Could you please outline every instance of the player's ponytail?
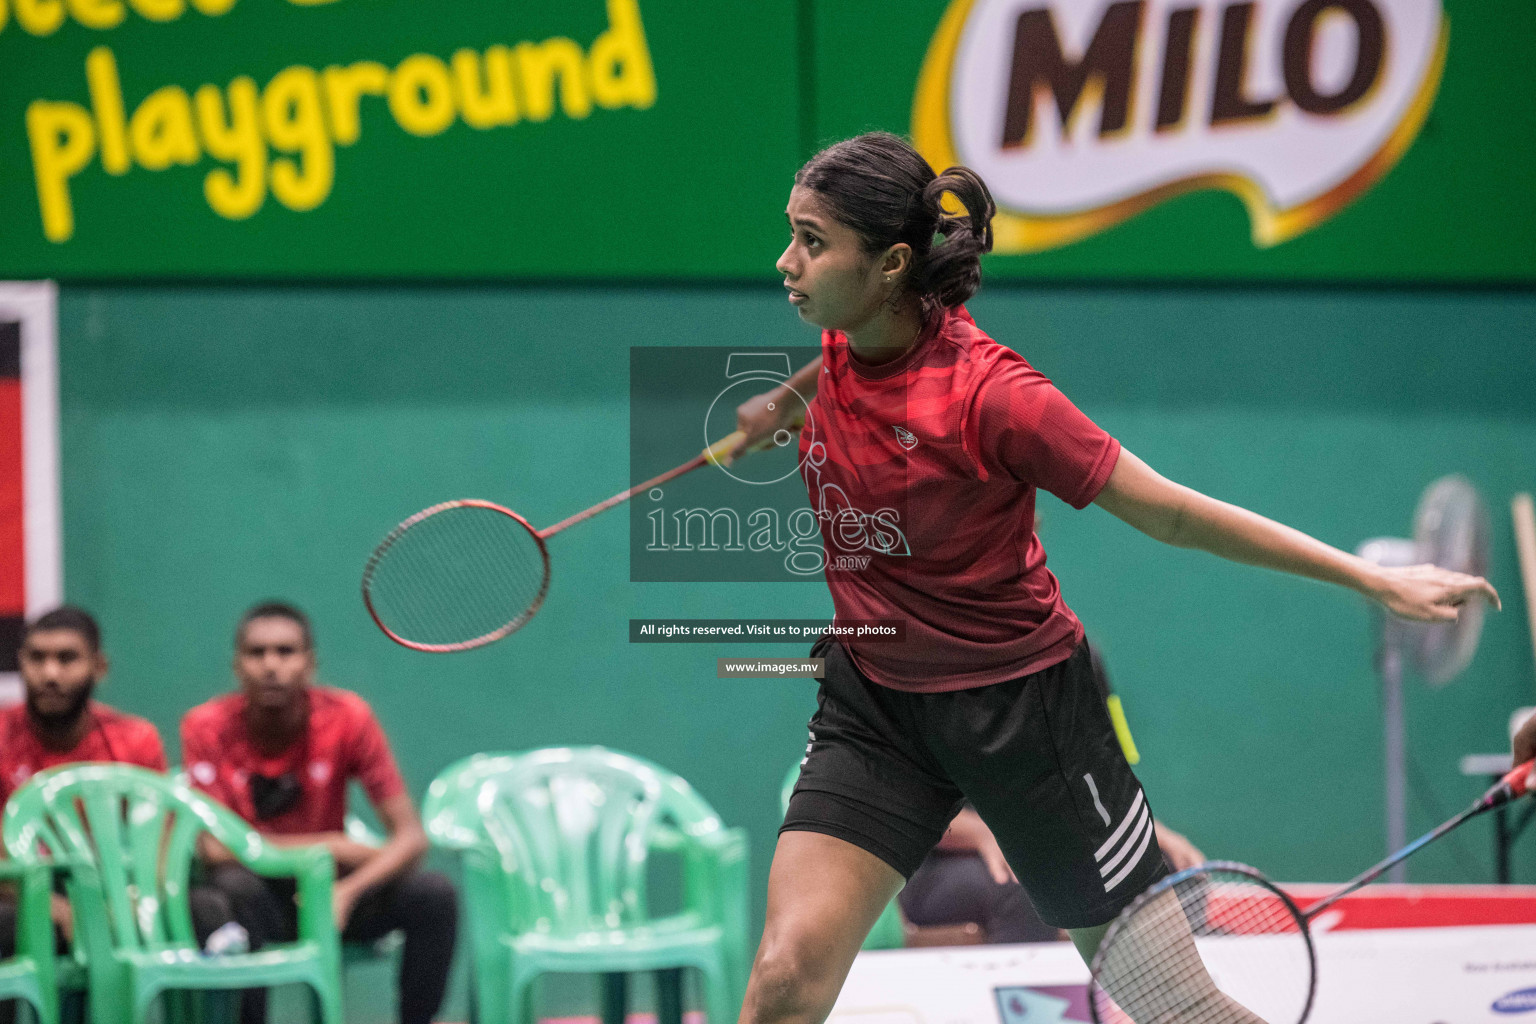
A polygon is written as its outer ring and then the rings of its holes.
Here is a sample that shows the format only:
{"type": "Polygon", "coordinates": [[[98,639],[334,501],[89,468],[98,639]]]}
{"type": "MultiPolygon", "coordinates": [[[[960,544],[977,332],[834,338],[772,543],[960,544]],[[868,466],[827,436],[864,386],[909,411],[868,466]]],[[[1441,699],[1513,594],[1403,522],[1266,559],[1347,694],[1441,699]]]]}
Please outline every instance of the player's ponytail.
{"type": "Polygon", "coordinates": [[[925,305],[958,306],[972,297],[980,286],[980,255],[993,247],[991,221],[996,209],[987,187],[975,172],[957,165],[936,176],[926,161],[904,140],[890,133],[874,132],[848,139],[820,151],[796,173],[795,184],[816,191],[832,215],[859,234],[868,253],[878,253],[900,242],[912,249],[912,263],[903,285],[925,305]],[[963,215],[946,213],[941,202],[947,193],[966,207],[963,215]]]}
{"type": "Polygon", "coordinates": [[[922,201],[935,219],[938,233],[945,241],[933,247],[923,264],[918,290],[947,307],[959,305],[971,298],[979,288],[981,277],[979,256],[991,250],[993,243],[992,221],[996,206],[984,182],[974,171],[962,166],[952,166],[926,185],[922,201]],[[965,208],[965,215],[952,215],[943,211],[942,202],[945,193],[953,195],[965,208]]]}

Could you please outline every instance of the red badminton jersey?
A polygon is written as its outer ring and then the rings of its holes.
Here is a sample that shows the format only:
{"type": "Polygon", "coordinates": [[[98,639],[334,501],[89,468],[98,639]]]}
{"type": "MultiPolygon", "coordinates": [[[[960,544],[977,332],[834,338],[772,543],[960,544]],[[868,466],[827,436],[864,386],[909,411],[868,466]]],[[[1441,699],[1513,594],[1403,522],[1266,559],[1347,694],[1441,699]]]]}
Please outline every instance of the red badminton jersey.
{"type": "Polygon", "coordinates": [[[906,691],[941,692],[997,683],[1031,673],[1065,659],[1082,639],[1082,626],[1064,602],[1033,527],[1036,487],[1043,488],[1080,509],[1096,498],[1117,462],[1120,446],[1016,353],[992,341],[960,306],[932,319],[914,347],[894,362],[872,367],[854,360],[841,332],[823,332],[823,370],[810,411],[811,430],[801,431],[802,471],[820,525],[828,561],[825,572],[838,620],[895,619],[906,621],[903,643],[844,640],[862,671],[879,684],[906,691]]]}
{"type": "Polygon", "coordinates": [[[95,724],[74,748],[64,751],[46,747],[32,728],[24,704],[0,711],[0,804],[37,772],[60,765],[81,762],[114,762],[134,765],[161,772],[166,770],[167,764],[161,739],[155,726],[148,721],[93,701],[87,712],[95,724]]]}
{"type": "Polygon", "coordinates": [[[372,801],[379,803],[406,790],[380,724],[365,700],[352,692],[326,687],[309,687],[310,715],[306,734],[277,756],[265,756],[253,746],[244,722],[245,697],[238,693],[228,694],[195,707],[181,721],[182,750],[192,784],[229,807],[263,833],[298,834],[341,831],[344,826],[348,782],[357,777],[372,801]],[[302,785],[300,798],[291,809],[264,821],[256,819],[250,783],[252,773],[274,778],[293,771],[302,785]]]}

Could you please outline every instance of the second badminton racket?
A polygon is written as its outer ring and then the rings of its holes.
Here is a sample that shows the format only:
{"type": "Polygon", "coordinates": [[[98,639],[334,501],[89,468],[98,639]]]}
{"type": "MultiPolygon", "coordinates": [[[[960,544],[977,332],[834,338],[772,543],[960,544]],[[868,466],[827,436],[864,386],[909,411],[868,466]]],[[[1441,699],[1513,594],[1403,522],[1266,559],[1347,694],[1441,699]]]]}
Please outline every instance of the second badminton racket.
{"type": "Polygon", "coordinates": [[[1396,864],[1473,817],[1523,795],[1534,761],[1515,767],[1468,808],[1302,911],[1289,897],[1255,869],[1232,862],[1214,862],[1183,870],[1156,883],[1126,908],[1107,931],[1091,965],[1090,1008],[1095,1024],[1304,1024],[1311,1011],[1316,981],[1316,959],[1308,925],[1319,913],[1375,879],[1396,864]]]}

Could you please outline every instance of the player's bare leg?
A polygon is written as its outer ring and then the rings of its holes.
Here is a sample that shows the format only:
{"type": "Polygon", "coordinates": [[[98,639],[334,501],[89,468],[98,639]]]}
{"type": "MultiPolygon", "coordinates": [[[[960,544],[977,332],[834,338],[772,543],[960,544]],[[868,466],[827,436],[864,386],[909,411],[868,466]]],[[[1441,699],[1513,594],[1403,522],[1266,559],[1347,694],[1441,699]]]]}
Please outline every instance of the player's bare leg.
{"type": "Polygon", "coordinates": [[[740,1019],[741,1024],[821,1024],[829,1014],[858,951],[878,917],[904,883],[900,874],[880,859],[851,843],[819,833],[791,830],[780,834],[770,871],[766,923],[760,947],[755,958],[740,1019]]]}
{"type": "MultiPolygon", "coordinates": [[[[1262,1019],[1220,991],[1205,968],[1177,894],[1170,890],[1151,900],[1133,919],[1130,926],[1135,931],[1123,934],[1107,956],[1101,979],[1106,991],[1136,1024],[1266,1024],[1262,1019]],[[1129,967],[1117,969],[1116,962],[1140,965],[1134,978],[1128,975],[1129,967]],[[1129,982],[1123,987],[1115,981],[1129,982]]],[[[1110,924],[1068,931],[1084,961],[1091,964],[1110,924]]]]}

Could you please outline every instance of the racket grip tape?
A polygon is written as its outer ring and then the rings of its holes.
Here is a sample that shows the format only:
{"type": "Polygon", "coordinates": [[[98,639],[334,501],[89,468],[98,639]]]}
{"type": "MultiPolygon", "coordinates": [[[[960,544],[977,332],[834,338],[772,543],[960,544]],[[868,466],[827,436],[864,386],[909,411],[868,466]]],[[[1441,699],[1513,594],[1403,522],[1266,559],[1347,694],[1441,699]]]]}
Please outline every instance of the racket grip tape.
{"type": "Polygon", "coordinates": [[[1510,798],[1517,798],[1524,795],[1528,792],[1527,782],[1536,766],[1536,758],[1516,766],[1501,779],[1500,786],[1510,786],[1510,798]]]}
{"type": "Polygon", "coordinates": [[[729,465],[727,457],[734,448],[746,437],[742,431],[737,430],[706,448],[702,454],[706,460],[721,465],[729,465]]]}
{"type": "Polygon", "coordinates": [[[1516,766],[1503,776],[1500,781],[1490,788],[1474,807],[1477,810],[1486,810],[1501,805],[1525,795],[1528,791],[1527,783],[1536,764],[1536,758],[1516,766]]]}

